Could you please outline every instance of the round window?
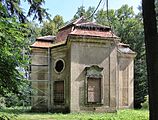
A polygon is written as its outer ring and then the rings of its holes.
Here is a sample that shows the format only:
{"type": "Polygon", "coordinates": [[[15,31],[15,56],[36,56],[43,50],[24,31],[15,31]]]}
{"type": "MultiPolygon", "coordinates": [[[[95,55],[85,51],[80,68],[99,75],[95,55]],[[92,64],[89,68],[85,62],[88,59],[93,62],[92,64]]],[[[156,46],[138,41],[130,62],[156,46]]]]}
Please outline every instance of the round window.
{"type": "Polygon", "coordinates": [[[59,73],[63,71],[64,67],[64,61],[60,59],[61,60],[57,60],[55,63],[55,71],[59,73]]]}

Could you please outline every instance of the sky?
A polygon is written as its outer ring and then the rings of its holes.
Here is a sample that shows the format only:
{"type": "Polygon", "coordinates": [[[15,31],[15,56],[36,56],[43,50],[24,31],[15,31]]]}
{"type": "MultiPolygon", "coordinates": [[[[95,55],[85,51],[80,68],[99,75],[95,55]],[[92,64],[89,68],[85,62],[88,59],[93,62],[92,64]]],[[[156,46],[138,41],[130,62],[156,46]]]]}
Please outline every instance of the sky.
{"type": "MultiPolygon", "coordinates": [[[[51,14],[52,18],[56,15],[58,14],[59,15],[63,16],[64,20],[64,21],[68,21],[71,20],[77,11],[78,7],[82,6],[82,5],[86,7],[84,8],[88,9],[89,6],[94,6],[95,8],[98,4],[100,0],[45,0],[45,4],[44,7],[47,8],[49,13],[51,14]]],[[[133,6],[135,13],[138,13],[138,6],[141,5],[141,0],[109,0],[109,9],[117,9],[121,7],[122,5],[127,4],[130,6],[133,6]]],[[[99,9],[103,8],[106,9],[106,4],[103,3],[106,3],[106,0],[103,0],[99,8],[99,9]]]]}
{"type": "MultiPolygon", "coordinates": [[[[51,16],[52,19],[55,15],[61,15],[66,23],[66,21],[70,21],[73,17],[77,11],[78,7],[83,6],[81,5],[85,6],[86,11],[87,10],[89,6],[96,7],[97,7],[98,4],[100,0],[45,0],[45,5],[44,3],[43,7],[48,9],[48,12],[51,16]]],[[[109,0],[109,9],[117,9],[121,7],[122,5],[127,4],[131,7],[132,5],[135,13],[138,13],[138,6],[141,5],[141,0],[109,0]]],[[[99,9],[104,8],[106,11],[106,4],[103,3],[106,3],[106,0],[102,0],[102,4],[101,2],[99,9]]],[[[26,4],[24,7],[25,11],[28,7],[26,4]]]]}

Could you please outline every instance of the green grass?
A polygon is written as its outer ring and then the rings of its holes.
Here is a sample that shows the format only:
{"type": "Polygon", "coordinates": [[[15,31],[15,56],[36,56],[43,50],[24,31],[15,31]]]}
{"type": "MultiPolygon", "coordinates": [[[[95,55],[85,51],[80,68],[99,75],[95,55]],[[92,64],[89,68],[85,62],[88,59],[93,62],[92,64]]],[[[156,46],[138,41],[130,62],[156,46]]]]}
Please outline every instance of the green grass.
{"type": "Polygon", "coordinates": [[[120,110],[116,113],[79,113],[61,114],[43,113],[34,113],[22,112],[22,110],[16,109],[15,110],[11,109],[0,110],[0,115],[5,114],[3,115],[10,116],[11,118],[11,120],[15,118],[15,120],[148,120],[149,118],[149,112],[146,110],[120,110]]]}

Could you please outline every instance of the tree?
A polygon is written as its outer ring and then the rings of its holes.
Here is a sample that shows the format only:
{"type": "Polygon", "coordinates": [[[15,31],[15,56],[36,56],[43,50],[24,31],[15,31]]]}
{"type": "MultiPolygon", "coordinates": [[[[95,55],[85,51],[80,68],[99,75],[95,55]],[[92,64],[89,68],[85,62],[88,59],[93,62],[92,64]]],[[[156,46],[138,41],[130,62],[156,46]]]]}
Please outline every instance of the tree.
{"type": "Polygon", "coordinates": [[[5,17],[16,17],[20,20],[19,21],[24,23],[25,21],[26,23],[27,17],[33,16],[33,19],[37,19],[41,22],[44,18],[49,18],[49,14],[47,13],[46,9],[42,8],[42,4],[46,1],[42,0],[23,0],[24,2],[28,2],[29,6],[30,6],[29,9],[28,14],[27,12],[26,16],[21,6],[21,4],[22,0],[0,0],[0,16],[5,17]]]}
{"type": "Polygon", "coordinates": [[[59,28],[61,28],[64,24],[63,17],[59,15],[56,15],[53,19],[53,20],[43,22],[43,26],[41,28],[41,34],[42,36],[51,35],[56,35],[57,31],[58,33],[59,28]]]}
{"type": "MultiPolygon", "coordinates": [[[[25,64],[29,63],[28,62],[28,56],[25,55],[25,53],[29,48],[28,49],[29,43],[28,36],[30,32],[28,26],[28,25],[23,23],[27,17],[20,6],[20,0],[0,0],[0,49],[1,47],[0,54],[0,96],[7,96],[8,93],[13,93],[19,96],[23,95],[23,90],[26,84],[26,82],[24,76],[23,69],[25,69],[25,64]]],[[[27,0],[27,1],[30,5],[30,10],[29,8],[28,16],[34,15],[34,18],[38,18],[41,22],[45,15],[47,15],[46,11],[41,6],[44,1],[45,0],[27,0]]]]}
{"type": "Polygon", "coordinates": [[[0,46],[1,50],[0,55],[0,93],[3,97],[5,95],[9,92],[19,94],[20,92],[19,87],[22,85],[23,81],[24,83],[22,73],[21,75],[19,70],[18,72],[18,68],[19,68],[26,62],[24,58],[26,57],[22,55],[23,50],[24,46],[25,48],[28,41],[26,40],[28,39],[24,39],[27,34],[26,35],[26,30],[27,30],[24,24],[17,23],[15,19],[5,18],[0,17],[0,46]]]}
{"type": "Polygon", "coordinates": [[[155,4],[154,6],[155,1],[153,0],[144,0],[142,1],[143,15],[144,28],[145,38],[146,55],[147,67],[148,78],[149,90],[149,104],[150,116],[150,120],[157,120],[158,118],[158,113],[157,115],[158,107],[158,100],[157,98],[158,94],[157,90],[158,92],[158,52],[157,48],[158,44],[158,37],[157,28],[156,19],[155,4]]]}
{"type": "Polygon", "coordinates": [[[79,7],[77,11],[73,18],[74,20],[80,18],[81,16],[83,16],[88,19],[89,21],[93,21],[94,18],[94,16],[91,16],[94,11],[95,8],[93,7],[89,7],[88,10],[85,10],[85,7],[84,6],[79,7]],[[91,16],[91,17],[90,16],[91,16]]]}
{"type": "Polygon", "coordinates": [[[27,33],[28,37],[28,38],[30,42],[34,42],[35,41],[37,37],[42,36],[41,33],[41,28],[37,23],[33,22],[27,22],[27,25],[29,30],[28,31],[28,35],[27,33]]]}
{"type": "Polygon", "coordinates": [[[64,23],[63,17],[59,15],[57,15],[53,18],[52,22],[54,22],[56,30],[57,29],[61,29],[59,28],[63,27],[64,23]]]}

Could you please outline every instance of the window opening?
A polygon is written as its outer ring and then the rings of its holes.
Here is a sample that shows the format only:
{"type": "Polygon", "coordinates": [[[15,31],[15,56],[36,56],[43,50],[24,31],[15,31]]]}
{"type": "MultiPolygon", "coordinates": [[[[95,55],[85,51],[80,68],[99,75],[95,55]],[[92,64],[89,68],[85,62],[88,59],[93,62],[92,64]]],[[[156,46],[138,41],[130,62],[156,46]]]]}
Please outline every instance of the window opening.
{"type": "Polygon", "coordinates": [[[64,104],[64,81],[55,81],[54,84],[54,104],[64,104]]]}
{"type": "Polygon", "coordinates": [[[64,64],[65,65],[63,60],[59,59],[61,60],[57,60],[55,64],[55,71],[59,73],[63,71],[64,68],[64,64]]]}
{"type": "Polygon", "coordinates": [[[90,103],[101,103],[101,78],[88,78],[87,81],[87,102],[90,103]]]}

